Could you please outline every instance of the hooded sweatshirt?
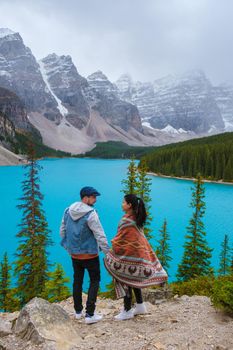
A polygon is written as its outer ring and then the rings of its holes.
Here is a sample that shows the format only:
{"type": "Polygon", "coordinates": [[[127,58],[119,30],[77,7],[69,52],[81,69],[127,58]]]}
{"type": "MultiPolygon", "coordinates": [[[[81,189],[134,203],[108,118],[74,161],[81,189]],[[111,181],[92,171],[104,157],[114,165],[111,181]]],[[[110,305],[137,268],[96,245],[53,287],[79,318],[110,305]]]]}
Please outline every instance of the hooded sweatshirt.
{"type": "MultiPolygon", "coordinates": [[[[65,212],[66,213],[67,209],[69,214],[72,219],[72,220],[76,221],[78,220],[90,212],[90,213],[87,218],[87,223],[95,238],[100,249],[105,253],[110,249],[108,243],[107,239],[97,213],[94,209],[94,208],[82,202],[74,202],[70,207],[66,209],[65,212]]],[[[64,213],[60,229],[60,235],[63,239],[64,238],[66,234],[66,227],[64,217],[65,215],[64,213]]],[[[79,258],[83,258],[81,255],[80,257],[76,256],[79,258]]]]}

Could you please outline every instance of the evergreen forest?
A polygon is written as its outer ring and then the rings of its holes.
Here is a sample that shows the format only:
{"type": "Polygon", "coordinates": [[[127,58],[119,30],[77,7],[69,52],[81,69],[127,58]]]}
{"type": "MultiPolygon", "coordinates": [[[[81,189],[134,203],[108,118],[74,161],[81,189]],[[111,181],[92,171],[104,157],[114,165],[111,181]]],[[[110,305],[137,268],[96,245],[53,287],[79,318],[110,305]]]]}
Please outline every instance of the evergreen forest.
{"type": "Polygon", "coordinates": [[[215,180],[221,180],[229,182],[233,181],[233,132],[201,138],[155,148],[143,157],[147,164],[149,170],[154,173],[172,176],[183,177],[196,177],[199,172],[204,179],[215,180]]]}

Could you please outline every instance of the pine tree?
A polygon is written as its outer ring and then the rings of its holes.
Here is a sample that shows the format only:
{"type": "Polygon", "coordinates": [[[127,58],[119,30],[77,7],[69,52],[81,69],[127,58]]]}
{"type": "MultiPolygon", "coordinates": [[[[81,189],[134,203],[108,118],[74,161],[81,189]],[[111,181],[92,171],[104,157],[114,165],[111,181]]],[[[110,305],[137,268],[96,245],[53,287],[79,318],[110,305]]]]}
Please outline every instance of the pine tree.
{"type": "Polygon", "coordinates": [[[192,218],[190,220],[189,225],[187,228],[188,233],[185,235],[186,241],[184,245],[184,252],[181,264],[178,267],[178,271],[177,276],[179,280],[183,280],[185,281],[193,278],[210,274],[212,271],[210,264],[211,253],[212,251],[208,246],[207,242],[205,238],[206,234],[204,230],[204,225],[202,219],[205,213],[205,201],[204,203],[205,191],[204,184],[202,180],[200,175],[198,175],[196,181],[194,182],[195,186],[194,185],[192,196],[192,200],[190,205],[194,210],[192,218]]]}
{"type": "Polygon", "coordinates": [[[231,252],[229,244],[229,238],[227,234],[225,234],[224,239],[221,245],[222,249],[220,255],[220,267],[218,271],[220,275],[224,275],[232,273],[231,272],[231,252]]]}
{"type": "Polygon", "coordinates": [[[22,219],[20,225],[19,223],[20,230],[16,236],[19,238],[19,243],[16,255],[17,259],[15,262],[15,274],[17,278],[17,293],[20,299],[21,306],[23,305],[35,296],[40,296],[44,290],[46,282],[48,278],[48,272],[49,264],[47,256],[48,255],[47,250],[48,246],[52,244],[51,240],[49,236],[50,232],[48,226],[42,206],[43,195],[40,190],[39,179],[39,172],[41,168],[35,158],[35,152],[32,144],[30,144],[28,148],[27,164],[25,166],[25,178],[22,182],[22,187],[23,195],[20,199],[21,203],[17,206],[22,212],[22,219]]]}
{"type": "Polygon", "coordinates": [[[146,209],[147,215],[147,219],[144,228],[144,233],[148,240],[150,240],[154,237],[151,235],[152,230],[150,226],[152,221],[151,211],[150,213],[151,206],[150,205],[151,199],[150,195],[151,189],[150,190],[151,184],[151,180],[147,174],[148,170],[145,160],[142,160],[139,167],[138,168],[138,186],[137,184],[138,190],[138,196],[144,201],[146,209]]]}
{"type": "Polygon", "coordinates": [[[0,264],[0,310],[4,311],[5,312],[11,312],[17,310],[17,309],[19,305],[17,300],[14,296],[14,290],[11,286],[11,277],[10,273],[11,267],[8,261],[8,257],[6,252],[3,257],[3,260],[0,264]]]}
{"type": "Polygon", "coordinates": [[[165,218],[164,221],[162,228],[158,231],[160,232],[160,236],[158,242],[158,246],[156,250],[156,253],[161,263],[165,270],[168,270],[170,266],[169,262],[172,260],[171,255],[170,257],[171,251],[168,241],[170,240],[169,234],[167,230],[167,222],[165,218]]]}
{"type": "Polygon", "coordinates": [[[42,295],[44,298],[51,302],[58,302],[63,300],[69,297],[71,294],[69,289],[65,284],[69,282],[69,278],[65,277],[65,273],[61,264],[57,263],[55,266],[55,270],[49,273],[49,279],[46,283],[45,286],[45,290],[42,295]]]}
{"type": "Polygon", "coordinates": [[[127,178],[123,180],[122,179],[123,188],[122,192],[125,194],[138,194],[138,170],[136,162],[134,157],[132,157],[129,164],[127,174],[127,178]]]}

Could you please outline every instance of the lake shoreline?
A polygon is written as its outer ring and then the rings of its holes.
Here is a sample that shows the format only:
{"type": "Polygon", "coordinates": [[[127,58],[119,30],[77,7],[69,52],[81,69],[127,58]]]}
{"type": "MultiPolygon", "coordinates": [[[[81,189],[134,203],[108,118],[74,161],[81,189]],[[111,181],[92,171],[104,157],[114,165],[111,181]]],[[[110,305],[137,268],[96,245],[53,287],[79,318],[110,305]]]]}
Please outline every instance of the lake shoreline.
{"type": "MultiPolygon", "coordinates": [[[[152,172],[148,171],[147,174],[158,177],[165,178],[175,179],[179,180],[194,181],[195,179],[196,178],[178,177],[169,175],[165,175],[152,172]]],[[[219,180],[208,180],[203,178],[203,182],[208,183],[220,184],[225,185],[229,185],[233,186],[233,182],[226,182],[219,180]]],[[[69,158],[73,158],[92,159],[89,157],[75,157],[77,156],[71,157],[57,157],[53,156],[49,157],[50,156],[46,156],[38,159],[39,161],[47,159],[60,159],[69,158]]],[[[14,166],[25,165],[26,163],[25,159],[22,159],[21,157],[21,162],[20,162],[16,164],[3,164],[0,159],[0,167],[9,166],[14,166]]],[[[111,159],[115,160],[119,160],[115,158],[110,158],[106,160],[111,160],[111,159]]],[[[94,159],[98,159],[102,160],[104,158],[91,158],[94,159]]]]}
{"type": "MultiPolygon", "coordinates": [[[[193,181],[196,179],[194,178],[180,177],[165,175],[159,174],[152,172],[147,172],[148,175],[150,175],[163,178],[167,178],[180,180],[193,181]]],[[[233,182],[224,182],[220,180],[219,181],[215,180],[211,180],[203,179],[203,182],[210,183],[226,185],[230,185],[233,186],[233,182]]]]}

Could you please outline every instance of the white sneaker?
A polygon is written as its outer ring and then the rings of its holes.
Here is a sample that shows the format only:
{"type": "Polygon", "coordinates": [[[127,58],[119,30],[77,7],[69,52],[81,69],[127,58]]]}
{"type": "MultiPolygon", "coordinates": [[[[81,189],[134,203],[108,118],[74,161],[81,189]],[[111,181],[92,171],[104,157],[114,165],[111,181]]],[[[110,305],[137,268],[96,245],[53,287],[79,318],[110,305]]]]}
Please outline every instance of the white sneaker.
{"type": "Polygon", "coordinates": [[[75,319],[81,319],[83,315],[83,313],[81,312],[77,313],[76,311],[74,315],[75,319]]]}
{"type": "Polygon", "coordinates": [[[103,316],[101,315],[95,314],[92,316],[85,316],[85,322],[86,324],[90,324],[95,323],[101,320],[102,320],[103,316]]]}
{"type": "Polygon", "coordinates": [[[134,317],[134,314],[132,309],[128,310],[130,311],[122,310],[117,316],[113,317],[117,320],[126,320],[130,319],[134,317]]]}
{"type": "Polygon", "coordinates": [[[136,304],[136,306],[133,310],[133,314],[135,315],[146,314],[148,313],[147,309],[144,303],[140,303],[142,304],[136,304]]]}

